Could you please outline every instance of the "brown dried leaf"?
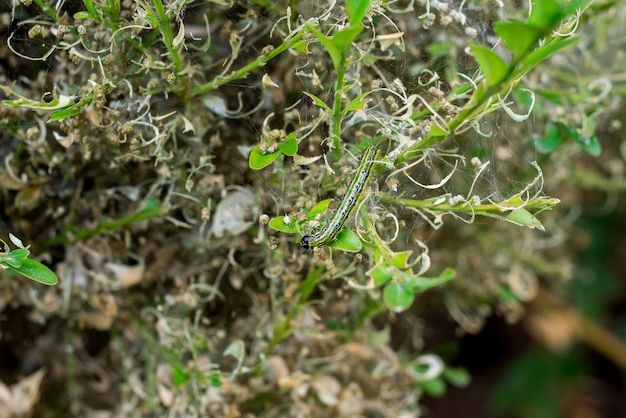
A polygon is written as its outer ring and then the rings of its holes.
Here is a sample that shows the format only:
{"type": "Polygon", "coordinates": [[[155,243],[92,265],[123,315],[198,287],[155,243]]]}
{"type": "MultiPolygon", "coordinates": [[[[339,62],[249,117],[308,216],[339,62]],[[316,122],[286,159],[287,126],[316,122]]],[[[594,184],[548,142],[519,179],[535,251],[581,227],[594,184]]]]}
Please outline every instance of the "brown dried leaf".
{"type": "Polygon", "coordinates": [[[38,206],[42,193],[42,189],[41,185],[34,185],[26,188],[18,192],[14,199],[14,203],[17,208],[21,210],[31,210],[38,206]]]}
{"type": "Polygon", "coordinates": [[[116,283],[120,288],[127,288],[135,285],[142,281],[145,271],[145,266],[143,262],[141,262],[137,265],[127,265],[115,263],[110,263],[106,262],[104,267],[113,273],[115,277],[116,283]]]}
{"type": "Polygon", "coordinates": [[[312,382],[312,386],[321,402],[329,406],[333,406],[337,405],[339,401],[338,396],[341,390],[341,386],[338,380],[331,376],[327,375],[318,375],[314,377],[312,382]]]}
{"type": "Polygon", "coordinates": [[[30,415],[35,404],[38,402],[40,395],[39,391],[42,379],[46,372],[44,368],[42,368],[11,386],[12,397],[13,413],[16,416],[30,415]]]}
{"type": "Polygon", "coordinates": [[[10,389],[2,382],[0,380],[0,418],[10,418],[12,414],[13,407],[12,406],[12,397],[10,389]]]}

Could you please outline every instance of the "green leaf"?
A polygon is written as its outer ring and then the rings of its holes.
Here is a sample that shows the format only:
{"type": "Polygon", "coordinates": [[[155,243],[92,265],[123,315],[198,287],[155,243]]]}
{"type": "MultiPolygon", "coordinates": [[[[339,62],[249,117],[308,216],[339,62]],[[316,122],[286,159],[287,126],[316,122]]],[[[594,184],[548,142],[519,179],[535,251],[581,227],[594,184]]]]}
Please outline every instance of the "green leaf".
{"type": "Polygon", "coordinates": [[[538,152],[546,154],[553,152],[556,148],[562,141],[562,137],[561,130],[558,123],[551,123],[547,129],[546,135],[542,138],[538,139],[534,141],[534,145],[538,152]]]}
{"type": "Polygon", "coordinates": [[[190,379],[190,374],[186,373],[183,367],[180,363],[176,363],[171,366],[172,379],[175,386],[178,387],[185,383],[190,379]]]}
{"type": "Polygon", "coordinates": [[[296,139],[296,135],[294,131],[291,134],[287,135],[284,142],[279,143],[279,149],[284,155],[288,156],[292,156],[296,154],[298,149],[298,143],[296,139]]]}
{"type": "Polygon", "coordinates": [[[347,252],[359,252],[362,248],[362,243],[358,235],[345,226],[337,236],[335,240],[328,244],[329,247],[339,250],[347,252]]]}
{"type": "Polygon", "coordinates": [[[268,224],[270,228],[280,232],[291,233],[298,233],[298,230],[295,219],[285,216],[277,216],[279,217],[272,218],[268,224]]]}
{"type": "Polygon", "coordinates": [[[455,270],[450,268],[446,268],[439,276],[432,278],[412,277],[407,281],[406,285],[407,289],[414,293],[418,293],[440,285],[454,278],[456,274],[455,270]]]}
{"type": "Polygon", "coordinates": [[[539,41],[541,37],[539,32],[533,27],[525,23],[517,21],[505,22],[495,22],[495,31],[502,39],[512,53],[514,62],[520,59],[539,41]]]}
{"type": "Polygon", "coordinates": [[[281,153],[280,151],[276,151],[272,153],[264,154],[261,153],[259,145],[257,145],[251,150],[249,158],[249,165],[251,169],[255,170],[259,170],[264,168],[270,165],[281,153]]]}
{"type": "Polygon", "coordinates": [[[92,18],[93,17],[92,14],[86,11],[80,11],[82,12],[78,12],[73,15],[74,20],[79,20],[92,18]]]}
{"type": "Polygon", "coordinates": [[[311,98],[317,106],[322,108],[327,111],[327,112],[332,113],[332,111],[328,105],[321,99],[315,95],[311,93],[305,91],[303,93],[311,98]]]}
{"type": "Polygon", "coordinates": [[[389,267],[385,262],[379,263],[374,266],[367,274],[372,278],[376,287],[382,286],[384,284],[390,281],[393,277],[389,271],[389,267]]]}
{"type": "Polygon", "coordinates": [[[523,65],[527,71],[531,69],[539,63],[545,60],[556,53],[569,47],[577,43],[581,39],[578,37],[571,37],[567,38],[560,38],[549,43],[543,45],[532,51],[523,62],[523,65]]]}
{"type": "Polygon", "coordinates": [[[27,258],[30,253],[29,249],[17,249],[12,251],[8,254],[4,255],[0,258],[0,262],[9,266],[17,268],[21,266],[23,261],[27,258]]]}
{"type": "Polygon", "coordinates": [[[420,382],[420,385],[424,391],[431,396],[440,397],[444,395],[446,391],[446,387],[445,383],[441,377],[437,377],[432,379],[420,382]]]}
{"type": "Polygon", "coordinates": [[[367,101],[363,100],[367,95],[371,93],[372,92],[366,92],[354,98],[342,111],[342,114],[345,115],[349,112],[351,111],[362,110],[367,102],[367,101]]]}
{"type": "Polygon", "coordinates": [[[446,137],[450,135],[450,133],[445,132],[440,126],[434,123],[433,123],[428,133],[428,138],[446,137]]]}
{"type": "Polygon", "coordinates": [[[532,9],[528,24],[543,30],[550,30],[563,18],[563,12],[559,1],[553,0],[536,0],[532,2],[532,9]]]}
{"type": "Polygon", "coordinates": [[[383,291],[383,299],[388,307],[395,312],[400,312],[409,308],[412,304],[415,297],[413,293],[402,284],[397,282],[387,284],[383,291]]]}
{"type": "Polygon", "coordinates": [[[344,52],[340,50],[334,42],[329,38],[322,33],[316,28],[308,23],[306,26],[309,31],[315,35],[326,49],[331,57],[335,69],[339,68],[344,56],[344,52]]]}
{"type": "Polygon", "coordinates": [[[62,109],[56,110],[52,112],[50,118],[47,122],[53,122],[71,117],[78,115],[81,111],[81,109],[76,107],[71,107],[73,108],[62,109]]]}
{"type": "Polygon", "coordinates": [[[370,0],[348,0],[346,4],[345,11],[346,15],[348,18],[351,26],[359,25],[362,21],[366,14],[369,8],[370,4],[370,0]]]}
{"type": "Polygon", "coordinates": [[[598,138],[594,136],[587,138],[583,138],[579,136],[575,140],[579,143],[586,152],[595,157],[600,156],[602,152],[602,148],[598,138]]]}
{"type": "Polygon", "coordinates": [[[307,217],[310,220],[314,220],[320,215],[326,212],[329,205],[333,200],[334,199],[326,199],[319,202],[311,208],[307,217]]]}
{"type": "Polygon", "coordinates": [[[514,210],[509,214],[503,218],[506,221],[520,226],[524,226],[528,227],[532,229],[536,228],[543,231],[545,230],[541,222],[531,213],[527,210],[523,208],[519,208],[514,210]]]}
{"type": "Polygon", "coordinates": [[[597,137],[592,134],[595,132],[596,125],[594,121],[587,117],[584,130],[571,126],[566,126],[563,124],[560,125],[565,128],[570,138],[576,142],[588,153],[593,156],[599,156],[602,151],[601,145],[597,137]]]}
{"type": "Polygon", "coordinates": [[[84,0],[84,4],[87,10],[94,16],[98,15],[97,11],[94,5],[93,0],[84,0]]]}
{"type": "Polygon", "coordinates": [[[220,376],[218,372],[214,372],[209,375],[209,380],[212,387],[220,387],[222,386],[222,382],[220,376]]]}
{"type": "Polygon", "coordinates": [[[19,267],[14,267],[7,264],[9,268],[17,272],[30,279],[46,285],[56,285],[58,282],[58,278],[49,268],[35,260],[29,259],[24,259],[19,267]]]}
{"type": "Polygon", "coordinates": [[[571,0],[570,2],[563,7],[563,14],[566,16],[572,14],[574,14],[577,10],[582,9],[584,9],[588,5],[594,1],[592,0],[571,0]]]}
{"type": "Polygon", "coordinates": [[[402,269],[406,269],[409,265],[408,260],[410,257],[413,251],[409,250],[408,251],[398,252],[399,253],[394,253],[392,257],[393,265],[398,268],[402,269]]]}
{"type": "Polygon", "coordinates": [[[472,44],[470,47],[477,62],[487,82],[487,86],[492,86],[496,85],[505,79],[509,71],[508,66],[500,56],[489,48],[485,46],[476,44],[472,44]]]}
{"type": "Polygon", "coordinates": [[[443,377],[454,386],[462,388],[468,386],[471,381],[471,377],[469,373],[466,369],[462,368],[454,368],[446,367],[443,372],[443,377]]]}
{"type": "Polygon", "coordinates": [[[447,40],[442,41],[434,42],[427,44],[426,49],[429,53],[435,57],[448,56],[452,54],[455,48],[454,42],[447,40]]]}
{"type": "Polygon", "coordinates": [[[363,29],[363,27],[359,26],[350,26],[334,33],[332,37],[332,42],[342,54],[342,60],[345,58],[346,52],[352,48],[352,42],[356,39],[363,29]]]}

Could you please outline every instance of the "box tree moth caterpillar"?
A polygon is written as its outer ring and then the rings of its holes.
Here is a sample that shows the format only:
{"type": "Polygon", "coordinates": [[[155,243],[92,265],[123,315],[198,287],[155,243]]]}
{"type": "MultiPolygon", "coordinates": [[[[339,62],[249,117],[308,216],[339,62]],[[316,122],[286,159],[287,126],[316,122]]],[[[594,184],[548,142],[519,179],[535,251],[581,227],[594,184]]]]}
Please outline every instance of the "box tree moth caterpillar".
{"type": "Polygon", "coordinates": [[[347,220],[354,209],[365,186],[370,176],[373,165],[377,154],[377,150],[375,146],[370,146],[365,151],[360,162],[355,175],[351,182],[347,191],[339,207],[331,220],[327,222],[320,232],[312,235],[306,235],[301,238],[301,245],[306,249],[323,246],[333,241],[343,228],[347,220]]]}

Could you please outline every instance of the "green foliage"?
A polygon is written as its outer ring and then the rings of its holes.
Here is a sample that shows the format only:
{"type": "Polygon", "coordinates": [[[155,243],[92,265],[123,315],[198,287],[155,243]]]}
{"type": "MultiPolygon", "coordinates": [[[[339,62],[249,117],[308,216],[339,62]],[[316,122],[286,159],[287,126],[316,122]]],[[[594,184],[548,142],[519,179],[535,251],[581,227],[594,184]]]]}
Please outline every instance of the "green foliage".
{"type": "Polygon", "coordinates": [[[30,252],[27,247],[23,247],[22,243],[17,237],[10,235],[12,242],[20,248],[11,251],[8,244],[1,240],[5,251],[0,252],[0,266],[7,268],[41,284],[52,286],[58,284],[58,279],[54,272],[44,265],[36,260],[28,259],[30,252]]]}
{"type": "MultiPolygon", "coordinates": [[[[471,44],[471,50],[482,74],[476,81],[455,86],[446,99],[450,103],[458,102],[458,97],[469,97],[458,111],[445,118],[437,114],[438,104],[434,103],[410,114],[414,122],[428,122],[430,127],[425,138],[392,158],[386,158],[377,165],[377,173],[384,172],[411,162],[437,145],[465,131],[497,108],[502,108],[517,120],[524,120],[532,111],[535,97],[526,93],[518,95],[532,109],[524,116],[516,115],[501,98],[512,92],[516,93],[523,77],[539,64],[577,41],[572,32],[566,36],[556,32],[559,26],[571,24],[566,21],[577,7],[584,7],[583,2],[567,8],[555,1],[535,3],[528,21],[503,21],[495,25],[496,32],[510,50],[511,58],[507,61],[487,45],[471,44]]],[[[493,217],[516,225],[545,230],[536,215],[558,204],[558,200],[531,191],[532,186],[540,186],[543,180],[541,171],[536,164],[539,175],[522,190],[500,201],[483,202],[481,198],[470,193],[466,196],[450,196],[446,194],[424,200],[399,198],[384,194],[377,196],[378,201],[433,214],[465,215],[472,221],[477,216],[493,217]]],[[[380,239],[374,225],[365,213],[359,212],[356,217],[358,222],[362,217],[368,227],[365,234],[345,233],[328,247],[360,252],[361,247],[377,262],[370,274],[375,286],[384,286],[383,300],[390,309],[400,311],[412,306],[415,293],[448,281],[453,275],[446,272],[434,279],[424,279],[409,266],[401,267],[395,264],[395,254],[407,254],[393,249],[386,240],[380,239]],[[363,241],[364,246],[358,245],[358,240],[363,241]]],[[[316,37],[331,58],[336,75],[334,104],[330,106],[316,94],[305,92],[332,121],[329,131],[333,146],[333,158],[341,157],[340,128],[354,112],[366,110],[365,100],[376,92],[365,92],[351,99],[346,107],[340,98],[347,94],[345,87],[350,85],[350,80],[344,80],[355,58],[348,59],[352,52],[350,47],[362,32],[362,28],[352,25],[334,32],[330,35],[324,34],[315,25],[309,24],[305,28],[316,37]]],[[[269,226],[277,231],[293,234],[305,234],[310,232],[309,224],[318,222],[319,215],[328,207],[328,200],[324,200],[322,212],[317,205],[304,216],[280,216],[269,221],[269,226]]],[[[254,167],[267,167],[278,154],[265,156],[262,163],[255,163],[254,167]]],[[[588,151],[594,151],[597,141],[584,141],[579,137],[577,141],[585,143],[588,151]]],[[[258,151],[253,151],[249,161],[261,160],[258,151]]],[[[351,4],[347,11],[349,18],[357,19],[351,4]]],[[[481,164],[476,179],[485,168],[481,164]]],[[[441,182],[446,183],[453,173],[441,182]]],[[[440,215],[433,222],[440,222],[440,215]]]]}
{"type": "Polygon", "coordinates": [[[292,156],[296,154],[298,145],[294,133],[293,133],[283,138],[274,146],[270,143],[264,143],[263,146],[266,151],[265,153],[261,151],[261,145],[255,146],[250,153],[249,158],[249,167],[255,170],[259,170],[268,166],[281,155],[288,156],[292,156]],[[277,149],[274,151],[268,151],[271,149],[277,149]]]}
{"type": "Polygon", "coordinates": [[[589,119],[587,125],[587,130],[573,126],[566,125],[562,122],[553,122],[548,125],[545,136],[535,141],[535,145],[538,151],[544,153],[551,153],[555,151],[557,147],[568,140],[572,140],[581,146],[581,148],[589,154],[595,157],[599,156],[602,152],[601,144],[598,139],[593,133],[595,130],[595,123],[589,119]]]}
{"type": "Polygon", "coordinates": [[[348,17],[351,26],[355,26],[360,25],[367,13],[370,6],[370,0],[348,0],[346,4],[345,12],[348,17]]]}
{"type": "MultiPolygon", "coordinates": [[[[548,214],[560,201],[544,194],[544,176],[526,139],[534,133],[513,124],[529,118],[545,131],[535,148],[555,159],[573,143],[593,157],[601,154],[598,123],[602,108],[592,87],[577,95],[566,84],[542,86],[554,73],[548,60],[574,46],[588,47],[578,36],[589,1],[532,1],[530,15],[523,1],[501,10],[494,2],[463,2],[453,10],[444,2],[409,2],[411,10],[398,9],[400,3],[350,0],[343,3],[254,1],[230,7],[224,2],[87,0],[71,7],[34,0],[46,37],[33,36],[35,44],[52,44],[44,53],[21,54],[16,37],[8,39],[8,54],[44,69],[1,86],[6,96],[0,125],[14,138],[0,172],[7,214],[20,219],[39,248],[48,250],[77,280],[45,295],[56,304],[38,303],[34,318],[56,315],[83,330],[103,316],[114,338],[121,392],[113,394],[138,416],[277,415],[346,413],[351,416],[377,415],[358,396],[380,392],[381,415],[415,415],[421,395],[444,396],[448,385],[469,385],[469,372],[437,362],[434,369],[423,365],[420,329],[412,329],[411,341],[391,356],[391,318],[418,318],[428,308],[417,295],[428,290],[462,326],[475,332],[490,311],[515,316],[536,282],[535,269],[548,277],[557,269],[542,241],[558,227],[548,214]],[[355,177],[352,162],[374,143],[378,150],[371,175],[348,190],[355,201],[329,243],[306,253],[301,247],[302,236],[319,233],[333,216],[333,204],[355,177]],[[136,274],[135,289],[110,278],[130,271],[136,274]],[[512,18],[477,31],[504,14],[512,18]],[[554,115],[549,104],[572,108],[554,115]]],[[[0,265],[45,284],[57,284],[58,278],[21,248],[11,251],[5,246],[0,265]]],[[[35,22],[14,14],[15,27],[35,27],[35,22]]],[[[603,180],[582,174],[579,179],[609,188],[603,180]]],[[[566,82],[567,73],[553,78],[566,82]]]]}

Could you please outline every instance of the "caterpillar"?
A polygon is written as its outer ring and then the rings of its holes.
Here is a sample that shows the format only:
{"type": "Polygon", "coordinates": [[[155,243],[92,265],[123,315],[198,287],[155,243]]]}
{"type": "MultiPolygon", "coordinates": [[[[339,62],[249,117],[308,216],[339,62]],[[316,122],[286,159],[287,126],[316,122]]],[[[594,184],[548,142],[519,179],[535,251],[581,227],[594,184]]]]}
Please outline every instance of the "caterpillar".
{"type": "Polygon", "coordinates": [[[306,249],[323,246],[335,239],[342,229],[353,210],[370,176],[377,152],[376,146],[370,146],[364,152],[356,172],[340,205],[333,217],[323,228],[320,232],[313,235],[306,235],[302,237],[301,242],[302,247],[306,249]]]}

